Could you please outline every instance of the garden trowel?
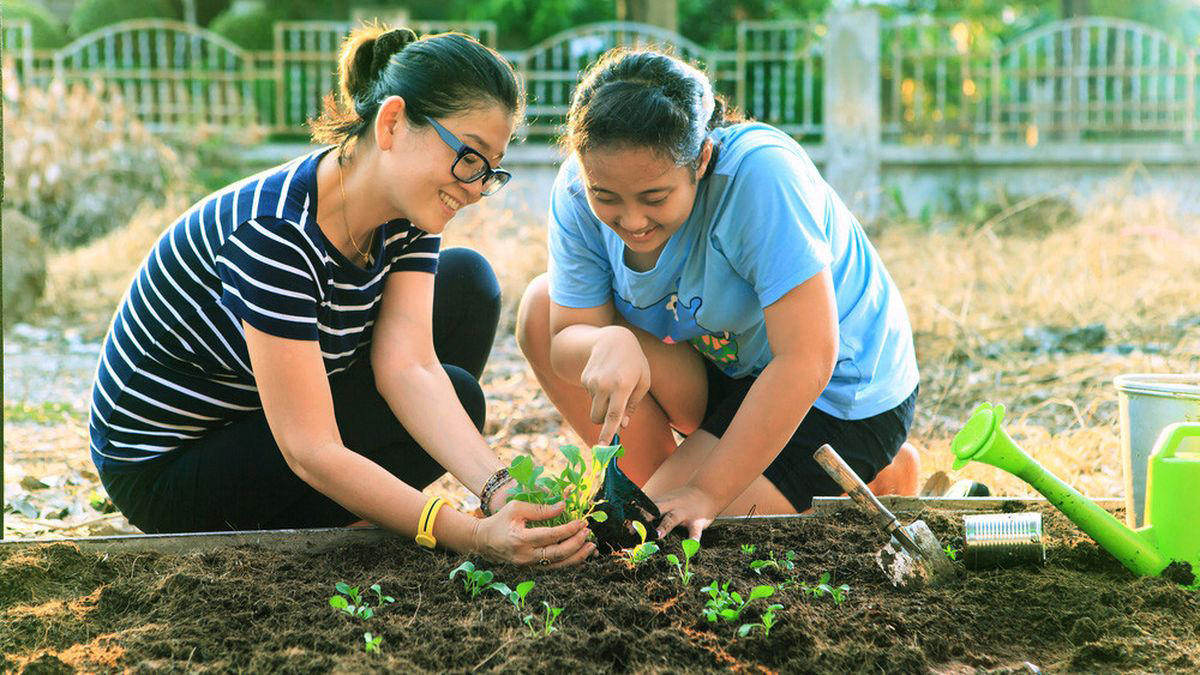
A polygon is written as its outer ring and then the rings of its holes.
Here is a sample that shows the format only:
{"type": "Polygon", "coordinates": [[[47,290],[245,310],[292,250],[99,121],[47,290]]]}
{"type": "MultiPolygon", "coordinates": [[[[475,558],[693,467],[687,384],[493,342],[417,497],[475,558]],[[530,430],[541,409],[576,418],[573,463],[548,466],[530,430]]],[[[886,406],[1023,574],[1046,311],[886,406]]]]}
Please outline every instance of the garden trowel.
{"type": "Polygon", "coordinates": [[[863,481],[844,461],[832,447],[827,444],[822,446],[813,454],[816,461],[872,519],[874,523],[890,535],[891,539],[885,547],[876,553],[876,560],[894,586],[909,589],[935,585],[955,578],[960,570],[953,565],[926,523],[920,519],[903,527],[892,513],[884,507],[863,481]]]}
{"type": "MultiPolygon", "coordinates": [[[[594,522],[589,526],[596,537],[598,548],[605,553],[637,546],[642,542],[631,526],[632,521],[640,521],[648,532],[654,532],[661,518],[661,513],[653,501],[631,480],[618,467],[618,458],[614,457],[607,467],[602,486],[596,499],[600,500],[595,510],[604,512],[607,517],[603,522],[594,522]]],[[[618,444],[618,440],[614,438],[613,443],[618,444]]]]}

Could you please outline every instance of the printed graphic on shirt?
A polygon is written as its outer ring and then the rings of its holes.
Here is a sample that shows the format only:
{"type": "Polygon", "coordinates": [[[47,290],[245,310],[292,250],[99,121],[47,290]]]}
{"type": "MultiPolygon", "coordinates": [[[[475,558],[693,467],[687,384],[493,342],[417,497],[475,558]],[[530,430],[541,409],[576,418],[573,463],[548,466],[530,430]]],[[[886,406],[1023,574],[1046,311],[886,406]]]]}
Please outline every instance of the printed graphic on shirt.
{"type": "Polygon", "coordinates": [[[677,293],[672,293],[648,307],[636,307],[618,295],[613,296],[618,310],[630,323],[660,338],[664,343],[673,344],[688,342],[704,356],[720,366],[726,366],[737,362],[738,348],[736,340],[726,331],[716,332],[708,330],[700,325],[696,317],[703,302],[702,298],[694,296],[686,302],[681,301],[677,293]]]}
{"type": "Polygon", "coordinates": [[[738,344],[735,338],[728,332],[717,334],[707,334],[699,336],[690,340],[691,344],[703,355],[719,366],[725,366],[737,363],[738,357],[738,344]]]}

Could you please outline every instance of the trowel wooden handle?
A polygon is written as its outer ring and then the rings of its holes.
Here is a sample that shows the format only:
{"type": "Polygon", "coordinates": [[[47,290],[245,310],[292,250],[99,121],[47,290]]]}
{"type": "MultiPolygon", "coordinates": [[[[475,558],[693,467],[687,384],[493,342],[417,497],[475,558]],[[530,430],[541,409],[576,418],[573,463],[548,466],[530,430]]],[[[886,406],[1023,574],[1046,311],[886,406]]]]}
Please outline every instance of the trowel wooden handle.
{"type": "Polygon", "coordinates": [[[867,512],[881,529],[889,532],[899,524],[894,516],[877,498],[860,478],[830,445],[824,444],[814,454],[815,460],[845,491],[849,496],[867,512]]]}

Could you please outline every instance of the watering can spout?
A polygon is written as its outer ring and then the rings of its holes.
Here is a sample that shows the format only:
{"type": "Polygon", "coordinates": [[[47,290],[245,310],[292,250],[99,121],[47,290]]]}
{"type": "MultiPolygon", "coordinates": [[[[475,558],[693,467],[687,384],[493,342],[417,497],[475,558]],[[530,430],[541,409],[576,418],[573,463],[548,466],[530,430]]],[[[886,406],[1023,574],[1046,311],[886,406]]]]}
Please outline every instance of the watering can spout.
{"type": "Polygon", "coordinates": [[[955,458],[953,467],[958,470],[971,461],[979,461],[1004,470],[1020,478],[1043,495],[1081,529],[1134,573],[1143,576],[1157,576],[1167,565],[1167,560],[1154,544],[1153,528],[1149,527],[1136,531],[1130,529],[1105,510],[1056,477],[1014,443],[1001,426],[1005,410],[1004,406],[985,403],[977,408],[962,430],[953,438],[952,447],[955,458]]]}

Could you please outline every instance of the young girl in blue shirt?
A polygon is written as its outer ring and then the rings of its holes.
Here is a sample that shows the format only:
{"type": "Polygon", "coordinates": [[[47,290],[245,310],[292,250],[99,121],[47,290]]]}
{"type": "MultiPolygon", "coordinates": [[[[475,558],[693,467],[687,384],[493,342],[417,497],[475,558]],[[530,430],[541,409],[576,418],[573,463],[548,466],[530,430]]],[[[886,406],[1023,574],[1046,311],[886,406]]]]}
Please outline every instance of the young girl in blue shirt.
{"type": "Polygon", "coordinates": [[[770,126],[737,120],[714,93],[705,74],[672,56],[652,51],[614,51],[590,69],[574,94],[563,142],[570,155],[556,178],[549,213],[550,271],[532,283],[523,297],[518,320],[518,341],[550,399],[587,442],[609,442],[617,432],[628,451],[621,465],[663,511],[660,534],[682,525],[694,539],[717,514],[799,513],[810,508],[812,497],[842,492],[811,457],[820,444],[830,443],[877,492],[915,493],[919,456],[905,443],[917,397],[918,374],[908,316],[896,287],[860,225],[793,139],[770,126]]]}

